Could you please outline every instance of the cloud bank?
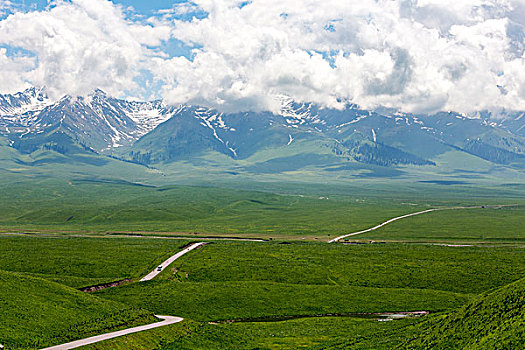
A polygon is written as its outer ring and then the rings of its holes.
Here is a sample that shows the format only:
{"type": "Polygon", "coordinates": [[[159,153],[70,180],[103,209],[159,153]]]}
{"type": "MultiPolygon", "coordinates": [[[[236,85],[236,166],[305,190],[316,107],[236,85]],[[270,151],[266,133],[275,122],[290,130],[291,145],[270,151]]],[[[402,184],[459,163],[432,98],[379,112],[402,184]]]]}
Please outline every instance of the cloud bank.
{"type": "Polygon", "coordinates": [[[17,12],[0,21],[0,91],[16,90],[25,85],[45,85],[55,94],[85,94],[97,87],[117,95],[161,96],[169,103],[188,103],[212,106],[224,111],[275,110],[279,108],[279,96],[286,95],[300,101],[314,102],[330,107],[337,107],[347,102],[357,103],[365,108],[388,107],[411,112],[428,112],[450,110],[466,113],[486,109],[525,110],[525,0],[251,0],[196,0],[179,4],[150,18],[133,17],[126,11],[106,0],[55,1],[44,11],[17,12]],[[167,48],[173,40],[193,49],[190,55],[175,55],[167,48]]]}

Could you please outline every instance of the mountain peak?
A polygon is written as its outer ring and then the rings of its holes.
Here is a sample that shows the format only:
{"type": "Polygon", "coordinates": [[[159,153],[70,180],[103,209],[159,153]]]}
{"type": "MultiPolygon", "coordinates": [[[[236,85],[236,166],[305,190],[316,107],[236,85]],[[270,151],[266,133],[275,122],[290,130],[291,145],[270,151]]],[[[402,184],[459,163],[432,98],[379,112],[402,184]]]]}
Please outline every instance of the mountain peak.
{"type": "Polygon", "coordinates": [[[91,94],[90,92],[90,96],[103,97],[107,97],[106,91],[105,93],[102,89],[98,88],[96,88],[91,94]]]}
{"type": "Polygon", "coordinates": [[[40,111],[52,103],[47,94],[45,87],[30,87],[21,92],[10,94],[0,95],[0,116],[13,115],[21,115],[29,112],[40,111]]]}
{"type": "Polygon", "coordinates": [[[22,93],[23,94],[32,96],[45,95],[47,96],[47,90],[45,86],[39,86],[41,87],[36,86],[32,86],[24,90],[22,93]]]}

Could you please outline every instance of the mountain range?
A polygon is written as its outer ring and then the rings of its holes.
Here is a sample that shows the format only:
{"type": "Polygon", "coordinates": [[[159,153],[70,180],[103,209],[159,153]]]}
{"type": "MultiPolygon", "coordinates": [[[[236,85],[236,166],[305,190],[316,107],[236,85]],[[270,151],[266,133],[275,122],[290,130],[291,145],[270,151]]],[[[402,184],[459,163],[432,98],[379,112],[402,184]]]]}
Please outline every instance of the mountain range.
{"type": "Polygon", "coordinates": [[[369,173],[382,173],[382,169],[426,169],[430,171],[482,172],[489,173],[495,170],[510,169],[520,174],[525,170],[525,112],[505,112],[495,116],[485,110],[468,115],[451,112],[442,112],[428,115],[404,113],[383,109],[368,111],[351,104],[340,110],[326,108],[310,103],[298,103],[283,96],[279,113],[261,112],[222,113],[208,107],[187,105],[168,105],[162,101],[140,102],[117,99],[97,90],[85,97],[65,96],[57,101],[49,99],[44,88],[31,88],[19,93],[0,95],[0,147],[9,148],[10,154],[30,155],[40,152],[51,152],[62,155],[89,154],[93,156],[107,157],[155,168],[169,168],[171,164],[189,163],[195,166],[216,166],[231,170],[258,173],[280,173],[312,168],[332,173],[363,169],[369,173]]]}

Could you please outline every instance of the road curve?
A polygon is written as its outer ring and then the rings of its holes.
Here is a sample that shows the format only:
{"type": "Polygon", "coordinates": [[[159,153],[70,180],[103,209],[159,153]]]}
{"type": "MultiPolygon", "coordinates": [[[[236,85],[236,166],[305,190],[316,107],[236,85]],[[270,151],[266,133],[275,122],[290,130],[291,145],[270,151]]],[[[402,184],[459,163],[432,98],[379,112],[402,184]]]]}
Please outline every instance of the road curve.
{"type": "Polygon", "coordinates": [[[184,319],[179,317],[165,316],[155,316],[163,321],[147,325],[132,328],[114,332],[100,335],[59,345],[53,346],[41,350],[65,350],[72,349],[102,341],[111,339],[122,336],[139,332],[156,328],[180,322],[184,319]]]}
{"type": "Polygon", "coordinates": [[[172,263],[179,258],[185,254],[189,252],[206,244],[208,243],[204,242],[200,242],[198,243],[194,243],[189,246],[171,257],[165,261],[159,266],[163,267],[159,270],[156,268],[146,276],[141,279],[140,282],[152,280],[155,277],[172,263]]]}
{"type": "Polygon", "coordinates": [[[423,214],[435,211],[448,210],[470,209],[483,208],[487,208],[510,207],[516,205],[489,205],[487,206],[470,206],[452,207],[434,208],[397,217],[391,219],[371,228],[364,230],[343,235],[335,238],[327,242],[333,243],[345,238],[356,235],[376,230],[386,225],[395,221],[409,217],[423,214]]]}
{"type": "MultiPolygon", "coordinates": [[[[163,321],[151,324],[132,328],[96,336],[67,343],[46,348],[41,350],[63,350],[72,349],[110,339],[130,334],[152,329],[180,322],[184,319],[183,318],[170,316],[159,316],[155,316],[163,321]]],[[[148,281],[154,278],[174,261],[189,252],[206,244],[206,242],[201,242],[197,243],[194,243],[171,257],[162,263],[160,272],[157,268],[139,281],[148,281]]]]}
{"type": "Polygon", "coordinates": [[[435,211],[441,209],[434,208],[430,209],[397,217],[391,219],[371,228],[364,230],[343,235],[335,238],[329,241],[329,243],[333,243],[345,238],[356,235],[376,230],[392,222],[405,218],[422,214],[435,211]]]}

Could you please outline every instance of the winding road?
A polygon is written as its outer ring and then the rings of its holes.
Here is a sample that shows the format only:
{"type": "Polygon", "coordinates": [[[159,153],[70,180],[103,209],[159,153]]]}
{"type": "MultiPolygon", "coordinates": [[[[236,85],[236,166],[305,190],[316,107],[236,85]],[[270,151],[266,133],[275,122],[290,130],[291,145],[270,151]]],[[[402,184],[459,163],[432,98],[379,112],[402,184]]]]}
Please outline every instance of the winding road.
{"type": "Polygon", "coordinates": [[[373,227],[368,229],[364,230],[343,235],[335,238],[327,242],[333,243],[345,238],[376,230],[395,221],[413,216],[419,215],[427,213],[436,211],[449,210],[472,209],[489,208],[515,206],[513,205],[492,205],[488,206],[482,206],[454,207],[434,208],[397,217],[391,219],[373,227]]]}
{"type": "Polygon", "coordinates": [[[378,225],[368,229],[343,235],[335,238],[329,241],[329,243],[333,243],[345,238],[356,235],[376,230],[392,222],[405,218],[422,214],[439,210],[443,210],[442,209],[435,208],[431,209],[430,209],[401,216],[393,218],[378,225]]]}
{"type": "Polygon", "coordinates": [[[156,328],[180,322],[184,319],[179,317],[165,316],[159,316],[155,316],[163,321],[141,326],[123,330],[96,336],[67,343],[46,348],[41,350],[65,350],[72,349],[110,339],[122,336],[139,332],[156,328]]]}
{"type": "MultiPolygon", "coordinates": [[[[183,318],[171,316],[155,316],[163,321],[155,323],[132,328],[96,336],[46,348],[40,350],[65,350],[72,349],[106,340],[112,339],[118,337],[160,327],[180,322],[184,319],[183,318]]],[[[472,209],[477,208],[483,208],[486,206],[472,206],[468,207],[457,207],[433,208],[396,217],[388,220],[371,228],[339,236],[329,241],[329,243],[333,243],[348,237],[376,230],[395,221],[414,216],[436,211],[447,210],[472,209]]],[[[192,243],[186,248],[172,256],[163,262],[160,269],[156,268],[146,276],[141,279],[140,282],[152,280],[155,277],[176,260],[187,253],[208,243],[206,242],[192,243]]],[[[515,205],[494,205],[486,207],[498,207],[513,206],[515,205]]]]}
{"type": "MultiPolygon", "coordinates": [[[[65,350],[72,349],[122,336],[135,333],[160,327],[180,322],[184,319],[182,317],[162,316],[154,315],[163,321],[151,324],[99,335],[67,343],[46,348],[41,350],[65,350]]],[[[176,260],[185,254],[206,244],[206,242],[201,242],[197,243],[193,243],[186,248],[170,257],[170,258],[163,262],[160,270],[156,268],[146,276],[140,280],[142,282],[151,280],[176,260]]]]}

